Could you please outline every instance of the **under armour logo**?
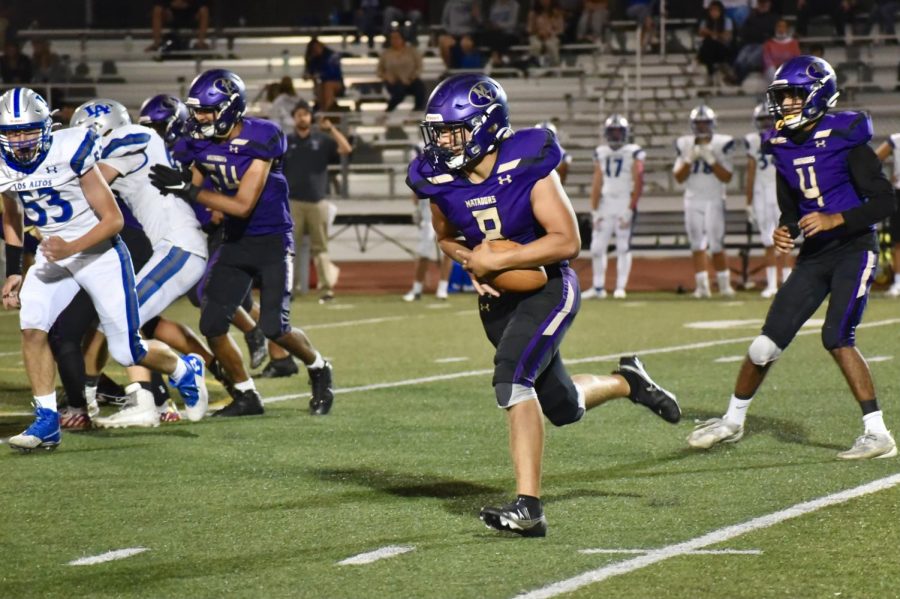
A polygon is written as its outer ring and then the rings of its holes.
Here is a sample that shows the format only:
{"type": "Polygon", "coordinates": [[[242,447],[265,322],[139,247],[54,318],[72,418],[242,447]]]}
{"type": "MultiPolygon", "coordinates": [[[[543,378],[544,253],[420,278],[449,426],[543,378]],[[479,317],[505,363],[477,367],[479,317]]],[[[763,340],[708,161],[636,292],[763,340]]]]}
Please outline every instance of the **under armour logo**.
{"type": "Polygon", "coordinates": [[[815,144],[817,148],[821,148],[826,147],[826,140],[822,139],[823,140],[816,140],[815,144]]]}
{"type": "Polygon", "coordinates": [[[502,175],[498,176],[498,183],[502,185],[508,183],[510,183],[512,179],[511,175],[502,175]]]}
{"type": "Polygon", "coordinates": [[[46,167],[46,172],[49,174],[57,174],[58,172],[58,167],[55,165],[51,165],[46,167]]]}
{"type": "Polygon", "coordinates": [[[102,115],[111,113],[111,106],[106,104],[96,104],[92,105],[85,106],[85,110],[91,118],[97,118],[102,115]]]}
{"type": "Polygon", "coordinates": [[[229,151],[234,154],[240,153],[239,152],[240,148],[239,147],[234,145],[230,145],[229,147],[229,151]]]}
{"type": "Polygon", "coordinates": [[[468,96],[469,102],[472,106],[483,107],[492,103],[497,98],[497,91],[494,85],[487,82],[479,82],[470,89],[468,96]]]}
{"type": "Polygon", "coordinates": [[[479,307],[480,311],[489,312],[491,307],[490,304],[486,303],[479,303],[479,307]]]}

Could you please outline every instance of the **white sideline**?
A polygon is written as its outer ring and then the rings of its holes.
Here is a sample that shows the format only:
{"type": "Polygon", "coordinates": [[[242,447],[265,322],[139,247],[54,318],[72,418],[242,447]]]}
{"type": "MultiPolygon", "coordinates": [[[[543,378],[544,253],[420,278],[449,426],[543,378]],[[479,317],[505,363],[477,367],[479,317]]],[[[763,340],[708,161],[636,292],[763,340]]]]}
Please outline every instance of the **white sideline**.
{"type": "MultiPolygon", "coordinates": [[[[669,353],[727,345],[740,342],[751,342],[757,335],[709,341],[659,348],[623,351],[612,354],[565,360],[566,365],[617,360],[620,356],[635,354],[643,356],[648,355],[669,353]]],[[[492,369],[479,369],[439,375],[359,386],[334,389],[335,395],[414,385],[475,376],[483,376],[494,373],[492,369]]],[[[305,392],[271,397],[263,399],[263,403],[267,404],[309,397],[311,393],[305,392]]],[[[867,328],[883,326],[894,324],[900,324],[900,318],[895,318],[860,324],[858,328],[867,328]]],[[[819,330],[801,330],[796,336],[818,334],[819,330]]]]}
{"type": "Polygon", "coordinates": [[[99,555],[81,558],[70,561],[67,565],[74,566],[92,565],[126,558],[149,550],[149,548],[143,547],[136,547],[111,551],[99,555]]]}
{"type": "MultiPolygon", "coordinates": [[[[764,552],[755,549],[749,550],[722,549],[720,550],[698,550],[686,552],[685,555],[760,555],[764,552]]],[[[655,551],[650,549],[606,549],[598,548],[596,549],[589,549],[579,550],[579,554],[646,554],[655,551]]]]}
{"type": "Polygon", "coordinates": [[[371,563],[379,560],[396,556],[415,550],[415,546],[411,545],[391,545],[372,551],[359,554],[345,559],[337,563],[337,565],[362,565],[371,563]]]}
{"type": "Polygon", "coordinates": [[[546,599],[570,592],[615,576],[626,574],[665,560],[690,553],[702,548],[727,541],[750,532],[766,528],[790,519],[811,513],[823,508],[843,503],[855,498],[887,489],[900,484],[900,474],[895,474],[850,489],[805,502],[738,524],[725,527],[687,541],[657,549],[640,556],[592,570],[529,592],[517,595],[514,599],[546,599]]]}

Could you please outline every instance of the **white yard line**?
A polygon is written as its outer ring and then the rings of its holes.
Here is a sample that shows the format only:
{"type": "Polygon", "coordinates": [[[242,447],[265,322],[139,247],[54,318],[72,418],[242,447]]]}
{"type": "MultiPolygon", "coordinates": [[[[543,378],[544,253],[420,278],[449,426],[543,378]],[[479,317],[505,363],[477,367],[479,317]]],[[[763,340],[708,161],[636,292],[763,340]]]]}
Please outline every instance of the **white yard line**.
{"type": "Polygon", "coordinates": [[[23,351],[19,350],[17,351],[0,352],[0,357],[4,357],[16,355],[21,356],[23,351]]]}
{"type": "Polygon", "coordinates": [[[723,356],[712,360],[716,363],[724,363],[739,362],[743,360],[745,356],[741,355],[737,356],[723,356]]]}
{"type": "MultiPolygon", "coordinates": [[[[755,549],[749,550],[722,549],[720,550],[698,550],[686,552],[685,555],[760,555],[764,552],[755,549]]],[[[654,551],[650,549],[606,549],[598,548],[596,549],[590,549],[578,550],[582,554],[646,554],[654,551]]]]}
{"type": "MultiPolygon", "coordinates": [[[[608,361],[613,361],[624,355],[636,354],[641,356],[670,353],[728,345],[742,342],[746,343],[755,339],[757,335],[740,337],[657,348],[633,350],[625,350],[612,354],[565,360],[566,365],[608,361]]],[[[484,376],[493,373],[493,369],[479,369],[403,380],[351,387],[333,389],[336,395],[408,386],[475,376],[484,376]]],[[[263,399],[263,404],[268,404],[309,397],[310,393],[299,393],[272,397],[263,399]]],[[[900,324],[900,318],[896,318],[860,324],[858,328],[871,328],[896,324],[900,324]]],[[[801,330],[796,336],[819,334],[819,330],[801,330]]]]}
{"type": "Polygon", "coordinates": [[[900,474],[895,474],[850,489],[808,501],[738,524],[725,527],[686,541],[650,551],[643,555],[585,572],[579,575],[516,596],[516,599],[546,599],[575,591],[588,585],[597,583],[616,576],[627,574],[665,560],[691,553],[709,546],[725,542],[753,531],[764,529],[788,520],[811,513],[830,506],[841,504],[856,498],[888,489],[900,484],[900,474]]]}
{"type": "Polygon", "coordinates": [[[409,320],[411,316],[391,316],[389,317],[383,317],[346,321],[341,321],[330,323],[323,323],[306,325],[300,328],[304,330],[324,329],[333,328],[350,327],[365,324],[375,324],[403,320],[409,320]]]}
{"type": "Polygon", "coordinates": [[[337,565],[362,565],[410,552],[415,550],[415,546],[409,545],[391,545],[372,551],[359,554],[345,559],[337,563],[337,565]]]}
{"type": "Polygon", "coordinates": [[[141,547],[136,547],[111,551],[99,555],[81,558],[70,561],[67,565],[74,566],[94,565],[101,563],[123,559],[142,553],[149,550],[149,548],[141,547]]]}
{"type": "Polygon", "coordinates": [[[467,361],[470,358],[466,357],[448,357],[444,358],[434,359],[434,363],[451,363],[467,361]]]}

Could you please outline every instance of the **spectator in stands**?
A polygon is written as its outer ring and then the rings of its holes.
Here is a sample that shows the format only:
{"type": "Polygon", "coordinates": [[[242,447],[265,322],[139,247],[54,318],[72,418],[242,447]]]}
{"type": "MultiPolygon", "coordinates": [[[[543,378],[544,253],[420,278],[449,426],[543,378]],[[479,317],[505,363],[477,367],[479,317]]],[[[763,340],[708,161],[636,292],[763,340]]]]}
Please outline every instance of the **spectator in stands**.
{"type": "Polygon", "coordinates": [[[369,49],[373,51],[374,45],[374,37],[381,27],[381,19],[380,0],[357,0],[357,4],[354,21],[357,28],[356,41],[358,43],[363,35],[367,37],[367,44],[369,49]]]}
{"type": "Polygon", "coordinates": [[[885,41],[889,44],[897,44],[897,39],[895,36],[895,19],[898,9],[900,9],[900,1],[896,0],[874,0],[867,22],[865,32],[866,36],[870,34],[875,23],[879,24],[881,34],[890,37],[885,41]]]}
{"type": "Polygon", "coordinates": [[[293,110],[300,99],[295,90],[292,77],[285,76],[277,83],[271,84],[275,94],[268,111],[268,118],[279,126],[283,132],[291,132],[294,128],[293,110]]]}
{"type": "Polygon", "coordinates": [[[153,43],[145,49],[150,53],[159,50],[163,45],[163,35],[162,31],[164,24],[172,30],[167,42],[176,47],[172,49],[184,49],[188,46],[182,42],[179,34],[180,30],[192,30],[196,24],[196,43],[194,47],[201,50],[209,48],[206,38],[210,16],[208,0],[154,0],[151,23],[153,43]]]}
{"type": "Polygon", "coordinates": [[[342,95],[345,89],[341,64],[341,55],[326,46],[315,37],[307,45],[305,57],[305,64],[304,79],[314,79],[316,104],[315,111],[333,111],[337,106],[336,99],[342,95]]]}
{"type": "Polygon", "coordinates": [[[69,80],[71,74],[69,71],[68,63],[50,49],[50,41],[45,39],[32,39],[32,56],[33,74],[32,81],[42,83],[56,83],[65,82],[69,80]]]}
{"type": "Polygon", "coordinates": [[[15,39],[7,39],[4,45],[4,50],[2,58],[0,61],[0,75],[4,84],[23,84],[31,82],[33,74],[33,67],[31,59],[26,55],[22,54],[19,44],[15,39]]]}
{"type": "Polygon", "coordinates": [[[766,78],[771,81],[775,71],[782,64],[795,57],[801,55],[801,52],[798,41],[791,35],[790,27],[786,20],[780,19],[776,22],[775,35],[764,44],[763,53],[763,60],[766,78]]]}
{"type": "Polygon", "coordinates": [[[479,70],[483,68],[485,63],[485,58],[476,45],[473,36],[466,34],[461,37],[458,44],[453,47],[451,51],[451,57],[450,68],[457,69],[479,70]]]}
{"type": "MultiPolygon", "coordinates": [[[[726,16],[731,19],[734,25],[735,29],[739,29],[751,13],[750,0],[719,0],[723,6],[723,11],[726,16]]],[[[704,0],[704,8],[708,8],[713,0],[704,0]]]]}
{"type": "MultiPolygon", "coordinates": [[[[587,0],[556,0],[557,6],[563,14],[563,31],[561,35],[561,41],[564,43],[572,43],[576,41],[577,29],[584,6],[587,0]]],[[[532,0],[532,4],[536,3],[532,0]]]]}
{"type": "Polygon", "coordinates": [[[495,0],[489,12],[484,34],[485,44],[491,48],[491,64],[496,67],[508,65],[510,61],[509,48],[519,42],[519,13],[520,5],[518,0],[495,0]]]}
{"type": "Polygon", "coordinates": [[[740,84],[750,72],[760,72],[764,71],[763,56],[763,46],[766,41],[774,36],[776,23],[780,17],[771,11],[771,0],[758,0],[756,8],[753,10],[740,29],[740,38],[741,46],[734,63],[734,67],[736,83],[740,84]]]}
{"type": "MultiPolygon", "coordinates": [[[[653,15],[654,8],[656,7],[656,0],[627,0],[626,9],[626,14],[629,18],[634,19],[637,24],[641,29],[639,42],[643,50],[649,50],[655,34],[654,30],[653,15]]],[[[619,44],[622,49],[625,49],[624,37],[619,39],[619,44]]]]}
{"type": "MultiPolygon", "coordinates": [[[[330,159],[350,154],[352,149],[345,136],[326,118],[320,118],[317,129],[312,128],[312,113],[308,102],[300,99],[293,112],[295,123],[294,131],[287,136],[287,150],[284,156],[284,175],[288,182],[291,211],[294,223],[295,248],[299,248],[303,235],[310,234],[311,250],[319,281],[320,303],[331,301],[334,297],[333,290],[340,270],[328,259],[328,204],[322,200],[327,194],[328,174],[327,169],[330,159]]],[[[298,261],[296,252],[294,272],[300,272],[298,261]]]]}
{"type": "Polygon", "coordinates": [[[595,43],[602,42],[605,46],[607,39],[607,31],[609,24],[609,0],[585,0],[584,6],[577,27],[577,37],[578,41],[583,42],[595,43]]]}
{"type": "Polygon", "coordinates": [[[564,24],[563,14],[556,4],[556,0],[537,0],[528,17],[528,29],[530,52],[533,58],[537,59],[541,66],[557,66],[560,61],[560,36],[563,32],[564,24]]]}
{"type": "Polygon", "coordinates": [[[407,43],[400,31],[395,29],[389,34],[389,47],[382,52],[377,68],[377,75],[382,81],[389,94],[390,98],[386,111],[393,111],[407,95],[412,95],[415,101],[414,110],[419,111],[424,109],[426,98],[425,86],[421,78],[423,63],[421,54],[407,43]]]}
{"type": "Polygon", "coordinates": [[[806,36],[808,31],[808,23],[810,19],[819,16],[829,16],[834,26],[836,35],[843,38],[845,33],[845,25],[855,6],[855,0],[797,0],[796,32],[801,37],[806,36]]]}
{"type": "Polygon", "coordinates": [[[717,67],[723,69],[729,66],[732,58],[732,45],[734,28],[733,23],[724,13],[723,4],[718,0],[712,0],[707,8],[707,14],[700,20],[698,32],[702,40],[698,53],[698,59],[707,69],[707,85],[712,85],[717,67]]]}
{"type": "Polygon", "coordinates": [[[441,18],[441,26],[444,32],[437,38],[442,60],[448,68],[452,68],[452,53],[453,49],[464,35],[474,36],[481,21],[481,8],[478,0],[447,0],[441,18]]]}
{"type": "Polygon", "coordinates": [[[389,6],[385,7],[383,19],[384,20],[383,29],[385,37],[389,37],[390,33],[393,29],[399,29],[408,43],[414,46],[418,46],[418,30],[427,12],[427,4],[425,0],[393,0],[389,6]]]}

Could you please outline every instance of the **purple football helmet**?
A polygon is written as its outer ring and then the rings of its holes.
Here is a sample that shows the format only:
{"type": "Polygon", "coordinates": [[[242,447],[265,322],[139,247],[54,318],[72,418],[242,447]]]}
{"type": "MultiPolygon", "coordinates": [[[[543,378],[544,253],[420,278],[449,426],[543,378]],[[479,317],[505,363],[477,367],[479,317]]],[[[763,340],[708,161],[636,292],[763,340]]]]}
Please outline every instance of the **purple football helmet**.
{"type": "Polygon", "coordinates": [[[167,146],[171,146],[183,133],[185,125],[189,117],[188,109],[179,98],[166,94],[160,94],[145,100],[141,107],[139,119],[139,124],[155,128],[162,136],[167,146]]]}
{"type": "Polygon", "coordinates": [[[225,137],[242,118],[246,109],[246,92],[244,82],[233,72],[223,69],[212,69],[202,73],[193,80],[185,103],[190,113],[186,129],[191,136],[201,139],[209,139],[215,137],[225,137]],[[209,124],[196,120],[196,112],[214,112],[214,119],[209,124]]]}
{"type": "Polygon", "coordinates": [[[499,143],[511,134],[506,93],[495,80],[480,74],[463,74],[450,77],[439,84],[429,98],[421,128],[425,144],[423,152],[426,159],[436,170],[446,172],[460,169],[496,149],[499,143]],[[465,131],[469,131],[469,139],[465,140],[465,131]]]}
{"type": "Polygon", "coordinates": [[[781,65],[775,73],[773,81],[766,90],[769,109],[776,120],[776,128],[796,129],[819,119],[831,108],[835,106],[839,95],[835,72],[829,63],[818,57],[803,55],[794,58],[781,65]],[[790,114],[785,114],[783,107],[784,100],[790,97],[799,98],[802,102],[800,109],[790,114]]]}

